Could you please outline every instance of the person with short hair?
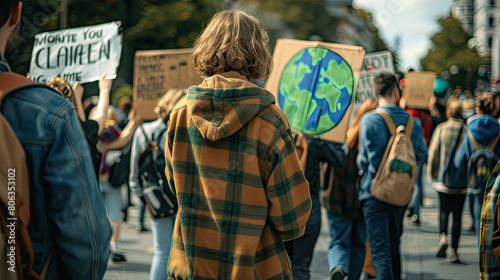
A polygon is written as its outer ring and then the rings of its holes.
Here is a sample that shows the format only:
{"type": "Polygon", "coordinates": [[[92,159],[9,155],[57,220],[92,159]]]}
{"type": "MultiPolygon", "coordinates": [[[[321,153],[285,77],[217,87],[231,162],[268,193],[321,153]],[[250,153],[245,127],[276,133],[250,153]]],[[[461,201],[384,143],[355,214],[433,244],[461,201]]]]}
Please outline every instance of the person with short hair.
{"type": "Polygon", "coordinates": [[[249,81],[266,77],[271,69],[272,59],[266,46],[268,38],[258,19],[239,10],[227,10],[216,13],[195,43],[192,56],[194,66],[205,78],[201,85],[189,87],[186,98],[177,103],[171,114],[165,146],[166,172],[170,187],[177,198],[179,208],[175,222],[168,271],[168,279],[292,279],[292,269],[283,242],[303,236],[311,208],[309,187],[298,159],[289,123],[283,111],[276,106],[274,96],[266,90],[258,87],[249,81]]]}
{"type": "MultiPolygon", "coordinates": [[[[361,202],[370,245],[373,265],[378,279],[400,279],[401,275],[400,253],[400,240],[403,230],[403,219],[406,206],[395,206],[378,200],[372,196],[370,191],[372,183],[380,164],[390,138],[391,134],[382,116],[376,112],[370,112],[363,116],[360,125],[360,147],[357,160],[359,168],[364,171],[360,186],[359,197],[361,202]]],[[[374,87],[379,104],[377,108],[386,111],[392,118],[396,126],[405,125],[410,115],[397,105],[400,96],[400,92],[397,79],[392,73],[382,73],[374,78],[374,87]]],[[[415,153],[417,164],[422,164],[427,157],[427,150],[420,122],[415,120],[411,136],[411,140],[415,153]]]]}
{"type": "Polygon", "coordinates": [[[440,258],[445,258],[448,246],[447,237],[449,215],[453,212],[452,229],[452,250],[450,258],[450,263],[461,263],[458,254],[458,249],[461,230],[462,213],[467,190],[465,188],[461,189],[451,188],[438,180],[443,168],[447,168],[446,163],[451,148],[457,140],[458,144],[455,149],[459,147],[463,137],[467,130],[462,117],[463,111],[460,101],[453,99],[448,102],[447,109],[447,115],[448,121],[437,126],[437,127],[429,145],[428,172],[432,185],[438,193],[439,199],[439,226],[440,244],[436,256],[440,258]],[[463,132],[459,135],[461,128],[463,132]]]}
{"type": "MultiPolygon", "coordinates": [[[[34,253],[33,270],[39,275],[47,262],[46,280],[67,279],[98,280],[103,278],[108,264],[108,253],[112,229],[106,214],[103,199],[99,192],[97,179],[92,164],[89,148],[77,114],[74,107],[59,93],[51,89],[34,86],[22,89],[5,96],[0,109],[2,116],[7,120],[23,146],[30,177],[30,219],[28,229],[34,253]]],[[[20,24],[22,2],[18,0],[3,0],[0,5],[0,74],[12,72],[4,56],[13,46],[20,24]]],[[[0,155],[1,160],[7,155],[0,155]]]]}
{"type": "MultiPolygon", "coordinates": [[[[476,99],[476,115],[468,119],[467,122],[468,127],[467,131],[478,143],[484,147],[488,145],[488,143],[500,133],[500,125],[495,117],[499,108],[496,105],[495,101],[496,97],[492,92],[487,94],[478,96],[476,99]]],[[[464,174],[467,174],[469,159],[476,150],[469,137],[465,137],[455,157],[454,162],[455,166],[464,174]]],[[[473,214],[476,234],[479,236],[481,219],[481,212],[484,193],[484,189],[481,189],[479,194],[475,194],[469,191],[469,194],[472,198],[472,205],[470,205],[473,214]]],[[[500,148],[499,141],[494,149],[495,154],[500,157],[500,148]]]]}

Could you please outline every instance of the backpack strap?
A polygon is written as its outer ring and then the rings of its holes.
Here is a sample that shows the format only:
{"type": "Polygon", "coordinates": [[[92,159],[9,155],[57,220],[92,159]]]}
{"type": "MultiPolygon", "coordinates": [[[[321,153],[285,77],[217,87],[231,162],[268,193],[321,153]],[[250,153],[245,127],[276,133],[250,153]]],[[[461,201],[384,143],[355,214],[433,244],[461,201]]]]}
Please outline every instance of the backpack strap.
{"type": "Polygon", "coordinates": [[[467,135],[471,143],[476,151],[483,149],[483,147],[472,135],[470,131],[471,130],[468,130],[467,135]]]}
{"type": "Polygon", "coordinates": [[[147,144],[147,146],[150,146],[152,144],[147,135],[145,131],[143,126],[141,125],[140,127],[144,137],[145,137],[145,140],[147,144]]]}
{"type": "MultiPolygon", "coordinates": [[[[387,126],[391,135],[395,135],[396,134],[396,130],[397,128],[394,121],[390,115],[389,113],[382,109],[376,109],[375,112],[376,113],[380,114],[386,123],[387,126]]],[[[409,137],[411,137],[412,132],[414,124],[413,118],[410,114],[409,116],[405,127],[405,134],[409,137]]]]}
{"type": "Polygon", "coordinates": [[[154,133],[153,132],[153,136],[154,142],[155,140],[158,144],[160,140],[167,130],[167,128],[163,128],[165,129],[161,130],[157,137],[154,137],[154,133]]]}
{"type": "Polygon", "coordinates": [[[492,151],[494,151],[498,142],[500,135],[500,131],[498,134],[497,132],[497,136],[492,138],[488,144],[486,148],[492,151]]]}
{"type": "Polygon", "coordinates": [[[20,90],[35,87],[40,87],[48,89],[55,92],[64,97],[61,93],[46,85],[42,83],[36,83],[29,79],[21,75],[13,73],[8,72],[0,74],[0,106],[1,108],[2,101],[9,95],[20,90]]]}
{"type": "Polygon", "coordinates": [[[31,84],[35,83],[34,82],[23,76],[17,74],[11,73],[4,73],[0,74],[0,96],[1,96],[6,92],[14,88],[31,84]]]}

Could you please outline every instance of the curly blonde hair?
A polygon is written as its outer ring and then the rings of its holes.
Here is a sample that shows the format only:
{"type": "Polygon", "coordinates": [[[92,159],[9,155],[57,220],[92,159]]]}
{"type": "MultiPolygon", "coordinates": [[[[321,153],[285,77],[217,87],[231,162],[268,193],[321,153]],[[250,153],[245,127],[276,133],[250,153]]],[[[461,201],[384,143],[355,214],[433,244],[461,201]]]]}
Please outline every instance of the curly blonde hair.
{"type": "Polygon", "coordinates": [[[235,10],[225,10],[215,14],[203,32],[195,42],[192,57],[192,62],[196,70],[204,77],[209,77],[215,74],[232,71],[236,71],[248,78],[250,80],[262,79],[268,75],[272,67],[272,57],[267,48],[268,38],[267,32],[263,29],[258,19],[245,13],[246,12],[235,10]]]}
{"type": "Polygon", "coordinates": [[[58,77],[51,77],[48,82],[48,86],[49,86],[61,93],[65,98],[67,100],[70,102],[76,107],[76,105],[74,99],[74,91],[72,87],[67,82],[67,81],[62,78],[58,77]]]}
{"type": "Polygon", "coordinates": [[[481,95],[476,98],[476,107],[484,114],[488,115],[492,115],[496,108],[495,103],[495,101],[496,95],[490,92],[489,93],[481,95]]]}

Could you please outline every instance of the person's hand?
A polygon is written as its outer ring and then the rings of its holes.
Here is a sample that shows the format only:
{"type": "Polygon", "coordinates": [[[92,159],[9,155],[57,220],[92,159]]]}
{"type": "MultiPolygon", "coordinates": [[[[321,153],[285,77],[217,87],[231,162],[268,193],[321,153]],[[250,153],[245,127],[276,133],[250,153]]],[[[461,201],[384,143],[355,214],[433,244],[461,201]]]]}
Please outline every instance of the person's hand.
{"type": "Polygon", "coordinates": [[[134,122],[134,125],[138,126],[142,124],[143,122],[142,116],[141,114],[136,112],[135,109],[136,108],[132,108],[129,113],[128,115],[128,119],[133,122],[134,122]]]}
{"type": "Polygon", "coordinates": [[[99,86],[100,94],[105,93],[105,94],[109,94],[111,90],[112,82],[112,80],[108,79],[106,79],[106,74],[103,74],[99,82],[99,86]]]}
{"type": "Polygon", "coordinates": [[[84,91],[84,89],[80,82],[75,82],[72,86],[75,96],[78,100],[82,100],[83,95],[84,91]]]}
{"type": "Polygon", "coordinates": [[[432,95],[429,101],[428,106],[429,111],[431,111],[435,109],[435,106],[437,99],[435,95],[432,95]]]}

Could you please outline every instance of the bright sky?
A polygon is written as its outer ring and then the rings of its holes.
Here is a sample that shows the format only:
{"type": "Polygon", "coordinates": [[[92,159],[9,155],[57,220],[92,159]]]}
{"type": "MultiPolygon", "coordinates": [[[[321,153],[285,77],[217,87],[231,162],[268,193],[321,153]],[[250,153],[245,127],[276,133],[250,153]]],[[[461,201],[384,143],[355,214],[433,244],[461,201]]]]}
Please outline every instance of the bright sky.
{"type": "Polygon", "coordinates": [[[382,38],[388,43],[389,47],[393,48],[397,34],[401,36],[400,51],[400,70],[405,72],[411,67],[416,69],[420,69],[420,59],[426,55],[430,44],[430,37],[440,28],[436,20],[441,17],[450,15],[453,0],[354,0],[353,4],[355,8],[360,8],[372,13],[382,38]]]}

